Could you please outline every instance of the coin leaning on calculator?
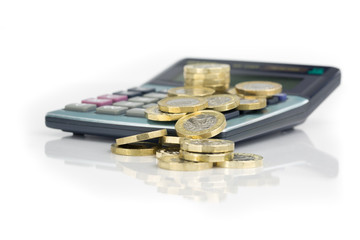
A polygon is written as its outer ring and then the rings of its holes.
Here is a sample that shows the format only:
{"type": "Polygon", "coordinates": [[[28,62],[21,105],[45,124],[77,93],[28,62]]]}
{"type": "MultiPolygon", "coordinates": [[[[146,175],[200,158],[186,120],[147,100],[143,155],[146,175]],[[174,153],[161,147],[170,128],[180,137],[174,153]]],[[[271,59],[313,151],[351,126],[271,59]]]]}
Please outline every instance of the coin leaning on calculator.
{"type": "Polygon", "coordinates": [[[112,153],[121,155],[142,156],[156,155],[158,167],[169,170],[188,171],[205,170],[213,167],[230,168],[254,168],[263,166],[263,157],[253,153],[234,153],[234,142],[227,140],[213,138],[224,130],[226,126],[226,118],[222,112],[231,110],[248,111],[257,111],[266,107],[266,99],[282,91],[282,84],[266,81],[254,81],[238,83],[233,89],[229,90],[230,80],[230,65],[213,63],[186,64],[184,68],[185,86],[168,89],[168,97],[159,101],[157,105],[146,109],[145,114],[149,121],[174,121],[177,136],[168,136],[166,128],[159,130],[116,139],[116,143],[111,146],[112,153]],[[158,143],[148,142],[158,139],[158,143]]]}

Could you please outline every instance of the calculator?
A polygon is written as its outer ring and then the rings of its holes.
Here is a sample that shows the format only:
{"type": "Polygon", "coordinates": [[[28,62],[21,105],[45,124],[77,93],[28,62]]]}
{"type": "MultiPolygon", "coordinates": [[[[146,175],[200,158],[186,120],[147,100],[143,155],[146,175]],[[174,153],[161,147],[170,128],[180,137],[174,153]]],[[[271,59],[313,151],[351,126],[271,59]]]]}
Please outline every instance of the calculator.
{"type": "Polygon", "coordinates": [[[231,66],[230,76],[231,80],[230,87],[234,87],[238,83],[246,81],[270,81],[280,83],[283,88],[283,93],[267,99],[267,108],[255,111],[246,111],[232,110],[224,113],[227,123],[225,129],[214,138],[231,140],[236,142],[278,131],[286,130],[304,122],[307,118],[340,83],[341,75],[340,69],[333,67],[257,62],[209,59],[186,58],[177,62],[144,84],[127,89],[115,89],[107,93],[101,93],[97,96],[87,97],[76,103],[66,103],[64,108],[46,113],[45,122],[47,127],[57,129],[77,135],[95,135],[116,138],[162,129],[167,129],[169,135],[176,135],[175,122],[162,122],[148,120],[145,116],[145,109],[156,104],[161,99],[167,97],[167,90],[174,87],[184,86],[183,69],[185,64],[204,63],[225,63],[231,66]]]}

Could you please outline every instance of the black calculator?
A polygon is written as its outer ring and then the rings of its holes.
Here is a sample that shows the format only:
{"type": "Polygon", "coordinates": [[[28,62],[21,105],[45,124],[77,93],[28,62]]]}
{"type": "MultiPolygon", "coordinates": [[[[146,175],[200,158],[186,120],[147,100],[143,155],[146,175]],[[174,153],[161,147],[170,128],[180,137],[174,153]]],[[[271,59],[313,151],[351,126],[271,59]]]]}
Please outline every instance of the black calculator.
{"type": "Polygon", "coordinates": [[[339,69],[333,67],[254,62],[211,59],[204,59],[186,58],[177,62],[147,82],[140,86],[133,87],[129,89],[116,89],[106,94],[85,98],[77,103],[66,104],[64,108],[47,113],[45,118],[46,126],[80,135],[88,134],[116,138],[162,129],[167,129],[169,135],[176,135],[175,122],[162,122],[152,121],[145,118],[145,109],[156,104],[161,99],[167,97],[167,90],[174,87],[184,86],[183,69],[184,65],[198,63],[225,63],[231,65],[231,80],[230,87],[234,87],[238,83],[246,81],[270,81],[282,84],[284,93],[267,100],[268,104],[266,108],[256,111],[242,111],[234,110],[224,113],[227,120],[227,127],[215,138],[228,139],[236,142],[274,132],[289,129],[303,122],[328,95],[340,84],[341,74],[339,69]]]}

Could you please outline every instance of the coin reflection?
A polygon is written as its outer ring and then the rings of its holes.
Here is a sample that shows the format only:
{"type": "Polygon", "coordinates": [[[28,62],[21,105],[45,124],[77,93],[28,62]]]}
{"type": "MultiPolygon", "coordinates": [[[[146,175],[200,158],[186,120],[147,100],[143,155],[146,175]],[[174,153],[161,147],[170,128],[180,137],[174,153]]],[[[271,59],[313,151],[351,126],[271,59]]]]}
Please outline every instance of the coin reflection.
{"type": "Polygon", "coordinates": [[[45,154],[52,158],[61,159],[65,163],[80,166],[94,166],[98,169],[117,170],[128,176],[138,179],[148,185],[156,188],[159,193],[177,195],[189,200],[213,202],[224,201],[230,194],[236,194],[243,188],[281,185],[280,180],[283,175],[279,174],[284,170],[290,170],[296,168],[302,168],[302,173],[294,176],[298,179],[305,179],[304,173],[315,174],[317,178],[335,178],[338,174],[338,161],[333,157],[314,148],[306,134],[298,129],[286,134],[277,134],[266,137],[237,144],[234,152],[256,152],[264,157],[262,168],[238,169],[216,168],[200,171],[185,172],[164,170],[157,167],[155,157],[151,156],[136,157],[132,156],[123,156],[112,154],[109,150],[111,141],[95,137],[66,137],[45,143],[45,154]]]}

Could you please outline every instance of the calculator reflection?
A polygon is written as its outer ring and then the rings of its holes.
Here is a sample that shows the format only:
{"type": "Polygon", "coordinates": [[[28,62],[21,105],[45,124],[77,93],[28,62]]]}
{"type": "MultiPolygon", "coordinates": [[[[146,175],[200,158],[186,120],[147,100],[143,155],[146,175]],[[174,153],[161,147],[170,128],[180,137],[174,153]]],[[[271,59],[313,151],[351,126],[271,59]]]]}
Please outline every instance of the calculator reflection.
{"type": "Polygon", "coordinates": [[[229,194],[236,194],[241,188],[245,188],[280,185],[281,176],[279,172],[299,167],[302,171],[294,171],[297,179],[304,179],[309,175],[319,178],[336,178],[338,174],[338,161],[333,157],[315,148],[306,134],[300,130],[292,130],[285,133],[278,133],[236,144],[236,152],[247,152],[261,154],[264,158],[264,166],[260,168],[248,169],[238,169],[216,168],[200,171],[189,172],[164,170],[157,167],[155,157],[144,157],[122,156],[113,154],[109,151],[111,140],[97,137],[86,137],[70,136],[45,143],[45,154],[50,157],[63,160],[65,164],[69,164],[106,170],[116,170],[156,188],[159,193],[178,195],[191,200],[211,202],[219,202],[225,200],[229,194]],[[102,149],[107,149],[106,153],[102,149]]]}

